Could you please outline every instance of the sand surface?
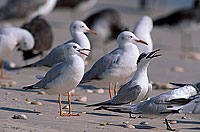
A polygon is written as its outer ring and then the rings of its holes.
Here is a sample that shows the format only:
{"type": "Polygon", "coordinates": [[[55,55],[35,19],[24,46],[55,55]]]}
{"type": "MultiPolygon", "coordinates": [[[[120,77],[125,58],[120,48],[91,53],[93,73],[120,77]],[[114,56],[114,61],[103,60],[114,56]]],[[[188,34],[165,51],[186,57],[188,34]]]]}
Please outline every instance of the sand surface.
{"type": "MultiPolygon", "coordinates": [[[[6,76],[13,78],[7,81],[1,79],[1,82],[17,82],[12,87],[8,86],[4,86],[0,87],[0,131],[5,132],[29,132],[59,132],[74,131],[81,132],[85,131],[89,132],[100,131],[113,131],[117,132],[124,131],[136,131],[141,132],[150,131],[154,132],[155,131],[161,132],[162,131],[167,131],[163,123],[163,119],[148,119],[138,118],[134,119],[130,118],[128,114],[122,114],[105,111],[93,111],[93,108],[86,108],[85,105],[103,101],[109,99],[108,93],[108,89],[104,87],[105,93],[101,94],[95,93],[90,94],[86,93],[86,89],[97,90],[88,86],[76,88],[76,92],[78,96],[72,96],[72,107],[73,113],[78,113],[82,115],[79,117],[60,117],[58,112],[59,112],[57,97],[57,95],[39,95],[37,91],[26,91],[22,90],[22,87],[36,82],[35,75],[44,75],[48,69],[46,68],[30,68],[28,69],[24,69],[17,71],[6,71],[6,76]],[[12,116],[18,114],[24,114],[29,118],[26,120],[16,119],[12,119],[12,116]],[[26,98],[28,98],[32,101],[39,101],[44,105],[37,105],[27,104],[26,98]],[[125,128],[123,122],[127,121],[137,127],[134,129],[125,128]],[[87,102],[79,102],[74,100],[80,96],[87,96],[87,102]],[[148,121],[149,125],[140,125],[140,121],[148,121]],[[100,126],[104,123],[113,123],[105,126],[100,126]],[[81,112],[87,112],[85,114],[81,112]]],[[[161,48],[161,52],[163,56],[152,61],[148,71],[150,80],[156,82],[178,82],[182,83],[199,81],[200,75],[199,69],[200,61],[188,59],[183,59],[183,55],[187,53],[182,50],[181,33],[175,31],[167,30],[160,28],[154,28],[152,34],[154,44],[154,48],[161,48]],[[176,72],[170,71],[170,68],[175,66],[184,67],[184,72],[176,72]]],[[[123,19],[123,23],[129,27],[131,31],[138,20],[144,15],[148,15],[154,18],[179,6],[180,5],[175,5],[165,2],[160,2],[155,5],[151,5],[149,10],[143,11],[139,10],[136,0],[99,0],[96,6],[91,10],[81,14],[77,18],[71,10],[63,9],[57,9],[47,16],[47,18],[53,29],[54,35],[54,42],[53,47],[63,43],[71,38],[69,32],[69,24],[74,20],[81,19],[95,11],[104,7],[112,7],[120,11],[123,19]]],[[[181,119],[182,115],[175,114],[167,116],[169,120],[177,120],[177,124],[172,124],[172,127],[177,129],[181,132],[196,131],[200,131],[200,121],[194,118],[188,119],[181,119]]],[[[100,57],[103,55],[103,46],[106,46],[107,52],[108,52],[117,47],[116,42],[114,41],[108,44],[104,44],[97,42],[93,44],[94,50],[93,48],[94,55],[88,63],[86,69],[90,68],[93,63],[100,57]]],[[[13,53],[6,60],[12,61],[21,66],[25,64],[22,60],[21,54],[14,50],[13,53]]],[[[193,46],[198,48],[199,41],[200,39],[198,38],[200,31],[192,31],[193,46]]],[[[20,26],[23,22],[23,20],[10,21],[14,26],[20,26]]],[[[167,91],[165,90],[153,90],[152,95],[154,96],[167,91]]],[[[62,105],[67,106],[67,97],[62,95],[62,105]]],[[[34,62],[41,58],[39,57],[34,59],[27,62],[29,63],[34,62]]]]}

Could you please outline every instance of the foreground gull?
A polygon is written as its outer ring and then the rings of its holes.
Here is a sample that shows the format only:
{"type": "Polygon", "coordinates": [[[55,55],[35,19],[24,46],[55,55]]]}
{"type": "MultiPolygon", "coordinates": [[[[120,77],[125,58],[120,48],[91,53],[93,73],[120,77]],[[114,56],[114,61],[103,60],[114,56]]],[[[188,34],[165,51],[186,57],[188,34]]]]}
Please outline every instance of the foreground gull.
{"type": "Polygon", "coordinates": [[[53,41],[53,32],[50,25],[48,23],[42,16],[38,16],[34,18],[29,22],[24,24],[23,24],[22,28],[28,30],[33,36],[35,41],[35,45],[34,45],[33,49],[27,51],[21,50],[19,50],[23,52],[23,59],[25,60],[32,59],[32,58],[43,54],[43,52],[51,48],[53,41]]]}
{"type": "MultiPolygon", "coordinates": [[[[138,42],[142,44],[147,44],[147,43],[139,39],[132,33],[128,31],[124,31],[118,35],[117,40],[118,44],[118,48],[117,48],[108,54],[107,54],[98,60],[92,67],[89,71],[85,73],[83,78],[80,83],[81,84],[85,83],[90,84],[91,84],[96,87],[104,87],[110,83],[110,82],[115,83],[122,80],[126,78],[132,73],[136,70],[137,62],[137,60],[139,56],[139,51],[137,47],[134,43],[138,42]]],[[[110,96],[111,98],[111,94],[110,92],[110,96]]]]}
{"type": "MultiPolygon", "coordinates": [[[[132,79],[127,83],[122,86],[118,91],[116,96],[115,96],[111,99],[107,101],[91,105],[86,106],[88,107],[95,106],[120,105],[131,103],[136,103],[140,101],[144,100],[148,98],[152,90],[152,86],[149,82],[147,73],[147,69],[151,59],[162,55],[156,53],[160,50],[159,49],[152,52],[144,52],[141,54],[140,55],[137,61],[137,69],[132,79]]],[[[101,108],[96,108],[98,109],[102,108],[100,107],[101,108]]]]}
{"type": "Polygon", "coordinates": [[[1,79],[7,79],[4,77],[3,70],[3,58],[9,55],[13,49],[19,46],[22,50],[29,50],[33,48],[34,46],[34,39],[30,32],[27,31],[27,30],[15,27],[1,27],[0,30],[0,50],[1,68],[1,79]]]}
{"type": "Polygon", "coordinates": [[[143,16],[138,22],[135,27],[133,31],[133,32],[139,39],[143,40],[149,44],[147,45],[143,45],[136,43],[135,43],[138,47],[140,53],[147,52],[151,52],[153,49],[153,43],[151,37],[151,32],[153,28],[153,22],[151,18],[152,17],[147,16],[143,16]]]}
{"type": "Polygon", "coordinates": [[[68,95],[69,109],[69,113],[67,114],[63,114],[62,111],[60,94],[66,94],[78,85],[84,74],[84,62],[82,58],[81,59],[80,54],[86,55],[87,56],[88,55],[82,52],[82,51],[86,50],[90,51],[89,49],[85,49],[81,48],[78,44],[71,42],[70,42],[64,47],[64,51],[65,61],[61,63],[60,63],[52,68],[51,70],[47,72],[43,79],[38,82],[37,83],[30,86],[23,87],[23,89],[39,89],[43,88],[49,94],[59,94],[59,100],[60,112],[60,116],[73,116],[71,110],[70,95],[68,95]]]}
{"type": "Polygon", "coordinates": [[[7,0],[7,1],[0,9],[0,20],[5,19],[23,18],[26,18],[24,17],[31,19],[39,15],[48,15],[54,8],[56,4],[57,0],[7,0]]]}
{"type": "MultiPolygon", "coordinates": [[[[78,44],[83,48],[90,49],[90,43],[87,37],[84,33],[87,32],[91,32],[89,33],[97,34],[94,31],[89,29],[86,25],[86,24],[81,21],[75,21],[71,23],[70,28],[70,32],[73,39],[65,43],[54,48],[47,56],[40,60],[32,64],[27,65],[22,68],[30,67],[34,67],[43,66],[51,67],[58,63],[63,62],[65,60],[64,55],[64,49],[65,45],[69,43],[70,42],[74,42],[78,44]]],[[[83,56],[82,54],[83,59],[84,59],[88,56],[83,56]]],[[[87,51],[83,52],[86,53],[90,53],[87,51]]]]}
{"type": "Polygon", "coordinates": [[[184,85],[184,86],[159,95],[151,98],[151,99],[140,102],[135,104],[118,106],[103,106],[100,108],[107,110],[117,112],[125,113],[138,114],[142,115],[142,117],[147,118],[156,118],[160,117],[161,118],[165,118],[165,121],[167,126],[167,130],[175,130],[171,128],[167,120],[166,116],[173,112],[175,110],[172,110],[168,109],[167,105],[164,105],[164,103],[168,102],[175,99],[181,99],[179,98],[186,99],[187,99],[196,94],[199,93],[200,89],[200,82],[196,83],[195,83],[184,85]]]}

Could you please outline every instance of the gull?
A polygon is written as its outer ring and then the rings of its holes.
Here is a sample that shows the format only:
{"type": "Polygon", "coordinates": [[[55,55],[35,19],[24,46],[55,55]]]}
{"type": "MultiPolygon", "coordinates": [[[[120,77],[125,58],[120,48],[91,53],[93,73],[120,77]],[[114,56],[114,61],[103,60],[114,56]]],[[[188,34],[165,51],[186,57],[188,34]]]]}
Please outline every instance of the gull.
{"type": "MultiPolygon", "coordinates": [[[[81,84],[85,83],[90,84],[91,84],[96,87],[105,87],[108,83],[109,85],[109,89],[111,89],[109,82],[115,83],[122,80],[126,78],[132,73],[136,70],[137,64],[137,60],[139,56],[139,51],[137,47],[134,43],[136,42],[140,42],[142,44],[147,44],[147,43],[137,38],[133,33],[128,31],[125,31],[121,33],[117,36],[118,47],[108,54],[107,54],[101,58],[94,64],[90,70],[85,73],[83,78],[80,83],[81,84]]],[[[112,98],[111,95],[111,91],[110,94],[110,98],[112,98]]]]}
{"type": "Polygon", "coordinates": [[[44,77],[38,82],[34,84],[29,86],[23,87],[23,89],[39,89],[43,88],[47,93],[48,94],[59,94],[58,101],[59,99],[60,112],[60,116],[78,116],[77,114],[73,115],[71,111],[71,103],[69,91],[70,91],[78,85],[82,78],[84,74],[84,62],[82,58],[80,57],[81,53],[83,55],[89,56],[81,51],[83,51],[87,50],[90,51],[89,49],[81,48],[78,44],[71,42],[67,43],[64,48],[64,53],[65,61],[56,65],[52,69],[48,71],[44,77]],[[69,111],[69,113],[67,114],[63,114],[61,105],[61,101],[60,94],[65,94],[68,93],[69,111]]]}
{"type": "Polygon", "coordinates": [[[133,32],[139,39],[143,40],[149,44],[147,45],[141,45],[137,43],[135,43],[138,47],[140,53],[145,52],[151,52],[153,49],[153,43],[151,37],[151,32],[153,28],[153,22],[151,18],[152,17],[147,16],[143,16],[138,22],[135,27],[133,31],[133,32]]]}
{"type": "MultiPolygon", "coordinates": [[[[136,103],[140,101],[145,100],[149,97],[152,90],[152,86],[149,82],[147,71],[148,66],[151,60],[152,59],[156,57],[161,56],[161,54],[157,54],[157,52],[161,49],[157,49],[152,52],[144,52],[138,57],[137,64],[137,69],[132,79],[127,83],[122,86],[118,91],[116,96],[115,96],[111,99],[110,100],[95,104],[85,106],[88,107],[95,106],[120,105],[131,103],[136,103]]],[[[99,109],[98,107],[97,109],[99,109]]]]}
{"type": "Polygon", "coordinates": [[[1,20],[6,19],[23,18],[25,17],[31,20],[33,18],[39,15],[48,15],[54,8],[56,4],[57,0],[23,0],[7,0],[7,1],[0,9],[0,18],[1,20]]]}
{"type": "Polygon", "coordinates": [[[33,49],[26,51],[20,49],[21,52],[23,52],[23,58],[24,60],[28,60],[39,55],[42,55],[44,51],[45,51],[51,48],[53,41],[53,32],[50,25],[48,23],[42,16],[36,16],[36,17],[31,20],[31,21],[24,24],[23,24],[21,28],[28,30],[33,36],[35,41],[35,45],[34,45],[33,49]]]}
{"type": "MultiPolygon", "coordinates": [[[[69,41],[54,48],[47,56],[40,60],[34,63],[27,65],[26,65],[21,68],[33,67],[37,67],[42,66],[51,67],[56,64],[64,61],[65,60],[64,55],[64,49],[65,45],[66,45],[70,42],[74,42],[79,44],[82,48],[90,49],[90,43],[87,37],[87,36],[83,33],[88,32],[95,34],[97,33],[89,29],[84,22],[80,21],[73,21],[70,26],[70,32],[73,39],[69,41]]],[[[86,59],[87,56],[82,55],[83,59],[86,59]]],[[[90,53],[87,51],[83,52],[86,53],[90,53]]]]}
{"type": "Polygon", "coordinates": [[[16,27],[1,27],[0,30],[0,50],[1,68],[1,79],[9,79],[5,77],[4,78],[3,65],[3,58],[4,58],[10,54],[12,50],[16,47],[18,47],[24,50],[29,50],[33,48],[34,46],[34,39],[31,33],[28,31],[24,29],[16,27]]]}
{"type": "Polygon", "coordinates": [[[168,109],[172,110],[172,113],[178,113],[187,114],[195,118],[200,119],[200,94],[199,94],[192,96],[188,99],[182,99],[184,98],[176,99],[172,100],[167,103],[166,102],[168,109]]]}
{"type": "Polygon", "coordinates": [[[156,96],[142,102],[136,103],[136,104],[117,106],[102,106],[101,109],[103,109],[111,111],[125,113],[138,114],[142,115],[142,117],[151,119],[160,117],[161,118],[165,118],[165,121],[167,126],[167,130],[175,130],[171,128],[168,122],[166,117],[171,113],[173,113],[174,110],[172,110],[168,109],[167,105],[164,105],[164,103],[168,102],[175,99],[181,99],[179,98],[186,99],[187,99],[194,95],[198,94],[200,90],[200,82],[196,82],[198,83],[194,83],[188,84],[178,88],[156,96]]]}

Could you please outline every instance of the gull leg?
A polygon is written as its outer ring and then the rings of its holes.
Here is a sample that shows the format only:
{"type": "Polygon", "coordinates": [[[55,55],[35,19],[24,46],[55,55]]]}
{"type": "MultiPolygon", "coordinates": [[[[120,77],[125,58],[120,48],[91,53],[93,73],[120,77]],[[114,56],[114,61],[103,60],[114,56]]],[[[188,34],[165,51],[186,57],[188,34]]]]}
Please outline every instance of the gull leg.
{"type": "Polygon", "coordinates": [[[128,76],[125,80],[126,83],[128,83],[129,79],[128,81],[128,76]]]}
{"type": "Polygon", "coordinates": [[[117,94],[117,88],[118,82],[115,83],[114,93],[115,97],[117,94]]]}
{"type": "Polygon", "coordinates": [[[1,79],[10,79],[12,78],[4,77],[4,68],[3,59],[1,59],[1,79]]]}
{"type": "Polygon", "coordinates": [[[112,83],[110,81],[109,86],[109,91],[110,99],[112,99],[112,90],[111,92],[112,83]]]}
{"type": "Polygon", "coordinates": [[[165,118],[165,122],[167,127],[167,130],[173,131],[177,131],[174,129],[172,129],[167,119],[168,118],[165,118]]]}
{"type": "Polygon", "coordinates": [[[60,112],[60,116],[70,116],[68,117],[73,116],[80,116],[80,114],[72,114],[71,109],[71,98],[70,94],[68,94],[68,98],[69,108],[69,113],[67,114],[63,114],[61,105],[61,101],[60,94],[59,95],[59,100],[60,112]]]}

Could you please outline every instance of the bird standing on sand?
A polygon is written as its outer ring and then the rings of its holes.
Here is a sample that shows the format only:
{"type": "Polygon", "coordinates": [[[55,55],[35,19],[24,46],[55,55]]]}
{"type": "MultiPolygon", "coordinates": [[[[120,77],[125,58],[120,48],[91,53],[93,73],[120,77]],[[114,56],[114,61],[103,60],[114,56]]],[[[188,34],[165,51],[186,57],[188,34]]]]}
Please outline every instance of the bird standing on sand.
{"type": "Polygon", "coordinates": [[[82,58],[80,57],[81,53],[83,55],[89,56],[81,51],[83,51],[88,50],[86,51],[90,51],[89,49],[85,49],[80,47],[78,44],[71,42],[67,43],[64,48],[64,53],[65,61],[55,66],[50,70],[49,70],[43,78],[43,79],[38,82],[37,83],[30,86],[23,87],[23,89],[39,89],[43,88],[47,93],[48,94],[59,94],[59,100],[60,112],[60,116],[77,116],[80,114],[74,115],[72,114],[71,109],[71,104],[69,91],[70,91],[78,85],[84,74],[84,62],[82,58]],[[69,111],[69,113],[67,114],[63,114],[62,111],[60,94],[65,94],[68,93],[69,111]]]}
{"type": "Polygon", "coordinates": [[[192,96],[198,94],[200,90],[200,82],[198,82],[196,83],[188,84],[184,85],[180,85],[182,86],[178,88],[156,96],[142,102],[136,103],[136,104],[117,106],[103,106],[100,108],[107,110],[116,112],[125,113],[137,114],[142,115],[143,118],[151,118],[149,119],[158,118],[165,118],[165,121],[167,126],[167,130],[175,131],[174,130],[176,129],[172,129],[169,124],[166,117],[171,113],[173,113],[177,110],[169,109],[168,110],[168,106],[164,104],[167,103],[173,100],[180,99],[188,99],[192,96]]]}
{"type": "MultiPolygon", "coordinates": [[[[89,71],[85,73],[83,78],[80,83],[81,84],[85,83],[90,84],[97,87],[104,87],[109,84],[109,91],[112,91],[111,90],[111,87],[110,82],[115,83],[122,80],[126,78],[132,73],[136,70],[137,62],[137,60],[139,56],[139,51],[137,47],[137,46],[133,43],[138,42],[142,44],[147,44],[147,43],[137,38],[133,33],[128,31],[124,31],[118,35],[117,40],[118,44],[118,48],[114,49],[113,51],[99,59],[92,67],[89,71]]],[[[110,93],[110,98],[112,98],[111,93],[110,93]]]]}
{"type": "Polygon", "coordinates": [[[153,22],[151,18],[152,17],[147,16],[143,16],[138,22],[133,30],[133,32],[139,39],[143,40],[149,44],[147,45],[143,45],[136,43],[135,43],[138,47],[140,53],[147,52],[151,52],[153,49],[153,44],[151,36],[151,32],[153,28],[153,22]]]}
{"type": "MultiPolygon", "coordinates": [[[[136,103],[140,101],[145,100],[150,96],[152,90],[152,86],[149,82],[147,71],[148,66],[151,60],[152,59],[156,57],[161,56],[161,54],[157,54],[157,52],[161,49],[159,49],[152,52],[144,52],[138,57],[137,64],[137,69],[132,79],[127,83],[122,86],[118,91],[116,96],[115,96],[111,99],[110,100],[95,104],[89,105],[86,107],[97,106],[101,106],[99,107],[106,105],[104,106],[113,105],[121,105],[131,103],[136,103]]],[[[98,107],[97,109],[99,109],[98,107]]]]}
{"type": "Polygon", "coordinates": [[[1,68],[1,79],[6,79],[6,77],[4,77],[3,67],[3,58],[9,55],[14,48],[18,47],[24,50],[29,50],[33,48],[34,46],[34,39],[31,33],[28,31],[27,30],[15,27],[1,27],[0,30],[0,50],[1,68]]]}
{"type": "Polygon", "coordinates": [[[33,49],[27,51],[21,50],[19,50],[23,52],[23,59],[26,60],[32,59],[32,58],[43,54],[43,52],[51,48],[53,41],[53,32],[50,25],[47,22],[42,16],[38,16],[34,18],[29,22],[22,25],[22,28],[28,30],[33,36],[35,41],[35,45],[34,45],[33,49]]]}
{"type": "MultiPolygon", "coordinates": [[[[90,43],[87,37],[87,36],[83,33],[88,32],[95,34],[97,33],[89,29],[86,24],[81,21],[75,21],[71,23],[70,28],[70,32],[73,39],[67,42],[56,47],[46,56],[42,59],[32,64],[27,65],[22,67],[22,68],[33,67],[37,67],[42,66],[51,67],[58,63],[63,62],[65,60],[64,55],[64,49],[65,45],[69,43],[70,42],[74,42],[80,45],[80,47],[88,49],[90,49],[90,43]]],[[[83,59],[86,59],[87,56],[83,56],[82,54],[83,59]]],[[[89,53],[88,51],[84,51],[84,53],[88,54],[89,53]]]]}

